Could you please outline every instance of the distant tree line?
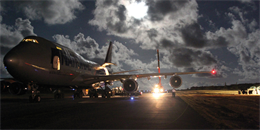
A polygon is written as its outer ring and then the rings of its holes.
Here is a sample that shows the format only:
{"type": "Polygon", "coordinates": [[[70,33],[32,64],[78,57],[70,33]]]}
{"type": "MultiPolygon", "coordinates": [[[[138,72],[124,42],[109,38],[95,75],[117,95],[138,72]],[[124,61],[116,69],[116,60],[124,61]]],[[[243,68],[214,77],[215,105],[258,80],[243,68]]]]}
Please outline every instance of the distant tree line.
{"type": "Polygon", "coordinates": [[[234,84],[222,86],[194,86],[187,90],[236,90],[247,89],[252,86],[260,86],[260,83],[246,83],[244,84],[234,84]]]}

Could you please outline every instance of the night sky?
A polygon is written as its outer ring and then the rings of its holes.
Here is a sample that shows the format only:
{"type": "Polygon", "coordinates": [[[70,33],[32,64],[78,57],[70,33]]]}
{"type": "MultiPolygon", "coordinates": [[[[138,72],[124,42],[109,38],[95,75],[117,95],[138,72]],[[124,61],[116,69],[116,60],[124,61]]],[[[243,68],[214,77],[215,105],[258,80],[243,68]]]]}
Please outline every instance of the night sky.
{"type": "MultiPolygon", "coordinates": [[[[127,70],[142,69],[141,71],[132,73],[146,73],[157,72],[157,66],[156,49],[160,49],[161,72],[209,71],[214,68],[218,71],[216,76],[203,74],[197,75],[186,75],[182,76],[183,83],[180,89],[189,88],[193,86],[199,86],[218,85],[242,83],[253,83],[260,82],[260,46],[259,13],[259,1],[244,0],[232,1],[188,1],[180,0],[176,1],[136,0],[102,0],[94,1],[62,0],[34,1],[27,0],[25,1],[1,1],[0,10],[1,14],[0,17],[1,27],[0,31],[1,63],[1,78],[11,77],[6,70],[2,62],[5,54],[25,37],[31,35],[36,35],[64,45],[79,53],[85,58],[103,64],[108,46],[110,40],[114,42],[112,62],[118,65],[112,67],[114,72],[127,70]]],[[[151,89],[155,83],[158,83],[158,77],[149,81],[145,78],[137,80],[141,89],[151,89]]],[[[169,80],[169,75],[167,79],[162,79],[162,84],[166,89],[170,89],[169,80]]],[[[113,86],[121,86],[121,82],[115,82],[113,86]]]]}

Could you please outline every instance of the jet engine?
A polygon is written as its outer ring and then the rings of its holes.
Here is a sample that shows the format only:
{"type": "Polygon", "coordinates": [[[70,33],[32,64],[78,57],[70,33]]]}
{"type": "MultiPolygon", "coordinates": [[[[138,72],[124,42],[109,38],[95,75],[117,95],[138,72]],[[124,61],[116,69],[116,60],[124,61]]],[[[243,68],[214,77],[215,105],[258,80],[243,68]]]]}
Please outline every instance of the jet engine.
{"type": "Polygon", "coordinates": [[[25,85],[19,82],[15,82],[11,84],[10,84],[9,88],[9,92],[12,94],[17,95],[21,95],[25,94],[27,90],[25,85]]]}
{"type": "Polygon", "coordinates": [[[128,92],[129,93],[131,93],[137,91],[139,88],[138,83],[133,79],[127,79],[123,82],[123,86],[124,90],[128,92]]]}
{"type": "Polygon", "coordinates": [[[173,75],[170,79],[170,85],[174,88],[179,88],[181,86],[182,82],[182,81],[181,77],[180,77],[176,75],[174,77],[173,75]]]}

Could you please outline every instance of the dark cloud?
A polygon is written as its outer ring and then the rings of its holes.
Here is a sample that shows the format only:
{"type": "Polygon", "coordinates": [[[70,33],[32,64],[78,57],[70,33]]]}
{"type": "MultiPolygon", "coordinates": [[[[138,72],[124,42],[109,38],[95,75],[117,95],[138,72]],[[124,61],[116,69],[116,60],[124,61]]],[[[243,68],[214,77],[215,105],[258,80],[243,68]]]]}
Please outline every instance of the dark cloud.
{"type": "Polygon", "coordinates": [[[182,35],[182,39],[183,39],[185,45],[196,48],[202,48],[206,46],[206,43],[207,41],[202,32],[200,28],[200,25],[198,23],[194,22],[194,23],[187,25],[183,28],[180,30],[182,35]]]}
{"type": "Polygon", "coordinates": [[[173,13],[177,11],[183,7],[187,1],[166,1],[164,0],[160,1],[162,0],[156,1],[148,0],[147,2],[148,8],[148,12],[147,12],[149,17],[151,21],[160,21],[164,19],[162,18],[166,17],[164,16],[170,13],[173,13]]]}
{"type": "Polygon", "coordinates": [[[0,50],[1,49],[0,53],[1,52],[0,56],[1,55],[5,55],[10,49],[10,48],[2,46],[1,46],[0,50]]]}
{"type": "Polygon", "coordinates": [[[117,10],[114,12],[116,17],[111,17],[106,19],[107,21],[107,23],[106,24],[108,29],[114,32],[119,33],[126,33],[129,29],[129,27],[127,27],[126,22],[126,9],[124,5],[119,5],[118,7],[117,5],[117,10]],[[118,21],[114,20],[117,18],[120,20],[118,21]]]}
{"type": "Polygon", "coordinates": [[[193,51],[192,50],[183,48],[178,48],[180,49],[175,49],[171,51],[171,56],[169,56],[169,60],[171,61],[174,66],[179,67],[185,67],[185,68],[193,66],[192,65],[193,59],[192,57],[193,53],[192,55],[193,51]]]}
{"type": "Polygon", "coordinates": [[[167,39],[163,38],[160,42],[162,48],[167,48],[165,49],[170,48],[174,47],[174,43],[171,41],[167,39]]]}
{"type": "Polygon", "coordinates": [[[96,57],[99,53],[99,44],[92,38],[88,36],[89,37],[85,38],[84,34],[80,33],[79,34],[75,36],[73,41],[72,42],[69,38],[69,36],[66,36],[57,34],[53,36],[53,39],[58,43],[68,47],[75,51],[81,55],[85,58],[88,59],[92,59],[96,57]]]}
{"type": "Polygon", "coordinates": [[[239,52],[241,53],[241,59],[244,63],[248,64],[250,62],[251,58],[250,56],[243,51],[239,52]]]}
{"type": "Polygon", "coordinates": [[[34,32],[34,28],[31,24],[31,22],[27,19],[24,20],[20,18],[17,18],[15,22],[15,26],[10,26],[3,24],[1,24],[0,29],[1,27],[0,40],[1,44],[0,46],[2,47],[6,47],[10,48],[13,47],[19,43],[24,37],[32,35],[37,35],[34,32]]]}
{"type": "Polygon", "coordinates": [[[198,50],[194,50],[186,48],[176,48],[172,50],[170,50],[169,60],[173,65],[174,66],[178,68],[182,68],[182,70],[191,72],[192,71],[197,71],[201,68],[209,67],[209,68],[216,65],[218,62],[213,56],[211,53],[203,51],[198,50]]]}
{"type": "Polygon", "coordinates": [[[20,18],[16,19],[15,27],[16,26],[18,31],[20,31],[23,37],[34,35],[35,35],[33,31],[35,29],[33,28],[35,27],[31,26],[31,22],[27,19],[23,20],[20,18]]]}
{"type": "Polygon", "coordinates": [[[219,36],[216,40],[212,40],[208,41],[211,47],[226,47],[230,44],[226,41],[228,40],[222,36],[219,36]]]}
{"type": "Polygon", "coordinates": [[[37,20],[42,19],[48,24],[64,24],[71,21],[76,18],[75,13],[84,9],[84,6],[77,0],[64,0],[60,1],[56,0],[48,0],[46,1],[27,1],[17,2],[16,5],[18,5],[23,11],[28,18],[32,20],[37,20]]]}
{"type": "Polygon", "coordinates": [[[142,25],[141,24],[141,20],[137,19],[132,17],[133,21],[133,25],[136,26],[142,25]]]}
{"type": "Polygon", "coordinates": [[[253,0],[237,0],[240,1],[242,3],[253,3],[253,0]]]}
{"type": "Polygon", "coordinates": [[[108,7],[113,5],[117,5],[118,4],[118,0],[102,0],[102,4],[104,7],[108,7]]]}
{"type": "Polygon", "coordinates": [[[126,9],[124,5],[120,5],[118,6],[118,10],[119,11],[115,12],[118,17],[120,20],[121,21],[125,21],[126,19],[126,9]]]}
{"type": "Polygon", "coordinates": [[[126,33],[128,31],[128,27],[127,27],[125,22],[123,21],[115,22],[117,23],[113,24],[112,21],[109,21],[108,23],[107,21],[107,27],[112,31],[118,33],[126,33]]]}
{"type": "Polygon", "coordinates": [[[158,31],[155,29],[153,28],[149,30],[148,29],[147,33],[150,39],[152,39],[158,36],[158,31]]]}
{"type": "Polygon", "coordinates": [[[76,43],[78,44],[76,45],[80,48],[82,47],[91,48],[98,48],[99,46],[94,39],[90,38],[89,36],[86,38],[84,38],[84,34],[80,33],[78,35],[74,37],[75,44],[76,43]]]}
{"type": "Polygon", "coordinates": [[[1,3],[0,6],[0,12],[1,14],[4,10],[3,6],[1,5],[4,3],[1,3]]]}
{"type": "Polygon", "coordinates": [[[9,38],[12,36],[8,35],[1,35],[0,37],[1,47],[6,47],[10,48],[13,47],[18,44],[19,41],[23,39],[20,39],[23,37],[14,37],[13,39],[9,38]]]}

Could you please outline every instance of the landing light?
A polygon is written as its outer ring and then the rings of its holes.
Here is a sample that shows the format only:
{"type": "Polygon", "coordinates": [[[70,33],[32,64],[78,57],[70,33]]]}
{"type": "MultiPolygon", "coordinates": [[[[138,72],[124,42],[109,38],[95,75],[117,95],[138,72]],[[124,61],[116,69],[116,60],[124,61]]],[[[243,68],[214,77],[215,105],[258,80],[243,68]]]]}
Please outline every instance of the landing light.
{"type": "Polygon", "coordinates": [[[158,99],[163,95],[165,94],[163,93],[153,93],[153,97],[156,99],[158,99]]]}
{"type": "Polygon", "coordinates": [[[163,92],[163,89],[160,89],[160,92],[163,92]]]}
{"type": "Polygon", "coordinates": [[[159,88],[155,88],[154,91],[156,93],[158,93],[159,92],[159,88]]]}

